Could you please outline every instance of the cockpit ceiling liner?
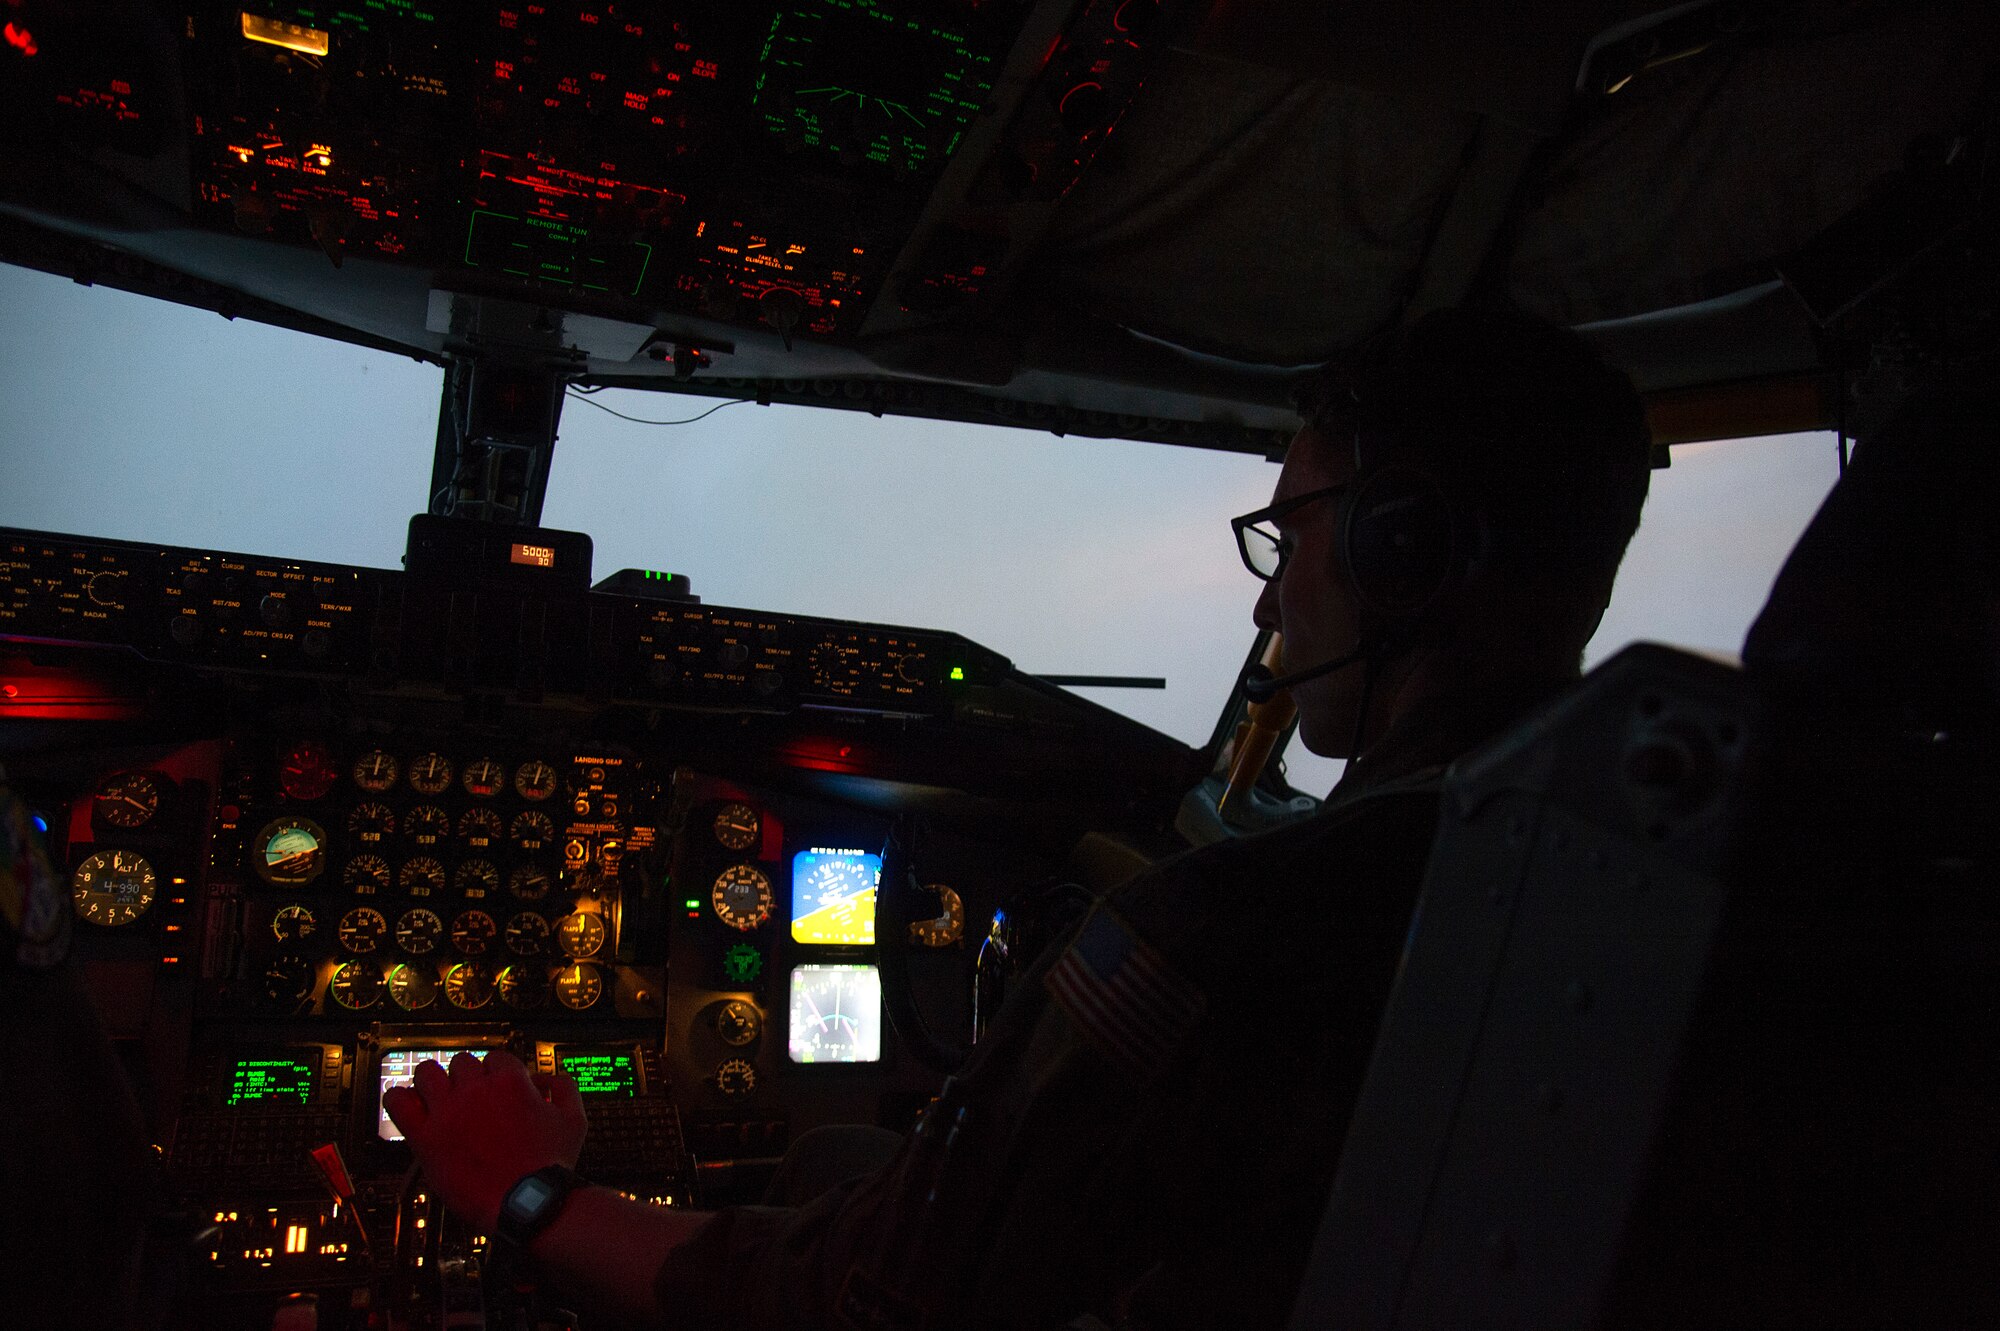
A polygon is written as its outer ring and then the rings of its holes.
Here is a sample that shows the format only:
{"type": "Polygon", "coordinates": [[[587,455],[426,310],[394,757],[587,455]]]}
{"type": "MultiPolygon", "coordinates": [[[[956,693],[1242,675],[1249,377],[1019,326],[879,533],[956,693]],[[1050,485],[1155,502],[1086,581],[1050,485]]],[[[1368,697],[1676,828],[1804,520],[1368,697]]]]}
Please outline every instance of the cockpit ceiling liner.
{"type": "MultiPolygon", "coordinates": [[[[2000,18],[1986,0],[1943,3],[1792,5],[1750,35],[1646,72],[1616,94],[1578,101],[1568,125],[1529,160],[1507,219],[1489,218],[1502,249],[1489,270],[1523,306],[1574,325],[1692,304],[1771,279],[1776,262],[1860,204],[1926,136],[1949,136],[1963,121],[2000,49],[2000,18]]],[[[1395,321],[1419,283],[1434,233],[1469,171],[1482,115],[1432,99],[1367,92],[1210,56],[1180,53],[1163,65],[1087,177],[1066,198],[1052,229],[1052,252],[1028,290],[1050,316],[1086,311],[1200,351],[1260,364],[1319,362],[1395,321]]]]}

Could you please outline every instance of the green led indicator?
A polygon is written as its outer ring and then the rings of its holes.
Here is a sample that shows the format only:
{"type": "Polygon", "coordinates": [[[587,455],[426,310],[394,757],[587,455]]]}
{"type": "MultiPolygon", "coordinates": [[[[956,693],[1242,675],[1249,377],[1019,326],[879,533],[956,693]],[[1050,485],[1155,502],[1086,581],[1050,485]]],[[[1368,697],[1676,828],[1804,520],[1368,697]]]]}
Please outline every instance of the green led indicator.
{"type": "Polygon", "coordinates": [[[955,666],[951,669],[949,678],[953,681],[963,681],[965,678],[965,669],[961,666],[955,666]]]}
{"type": "Polygon", "coordinates": [[[698,910],[700,906],[699,900],[690,898],[685,901],[685,907],[690,910],[698,910]]]}

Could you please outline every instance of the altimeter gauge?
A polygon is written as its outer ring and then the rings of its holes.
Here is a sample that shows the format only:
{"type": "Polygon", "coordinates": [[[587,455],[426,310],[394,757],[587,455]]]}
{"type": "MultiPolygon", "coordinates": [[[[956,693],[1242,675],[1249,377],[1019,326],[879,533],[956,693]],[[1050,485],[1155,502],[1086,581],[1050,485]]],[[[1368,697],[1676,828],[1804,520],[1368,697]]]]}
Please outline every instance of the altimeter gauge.
{"type": "Polygon", "coordinates": [[[105,926],[121,926],[134,922],[149,909],[157,893],[158,881],[156,871],[143,856],[127,849],[94,852],[78,865],[71,878],[72,898],[79,916],[92,923],[105,926]]]}

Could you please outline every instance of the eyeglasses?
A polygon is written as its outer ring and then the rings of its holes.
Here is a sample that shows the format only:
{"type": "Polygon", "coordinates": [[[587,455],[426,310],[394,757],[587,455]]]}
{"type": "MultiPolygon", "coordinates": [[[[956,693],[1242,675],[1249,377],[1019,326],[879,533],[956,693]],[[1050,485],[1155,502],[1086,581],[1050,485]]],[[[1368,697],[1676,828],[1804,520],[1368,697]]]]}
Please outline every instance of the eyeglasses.
{"type": "Polygon", "coordinates": [[[1274,581],[1282,574],[1285,562],[1293,551],[1290,539],[1279,533],[1274,524],[1280,519],[1315,501],[1339,494],[1350,488],[1350,483],[1342,483],[1295,496],[1230,520],[1242,560],[1247,569],[1263,581],[1274,581]]]}

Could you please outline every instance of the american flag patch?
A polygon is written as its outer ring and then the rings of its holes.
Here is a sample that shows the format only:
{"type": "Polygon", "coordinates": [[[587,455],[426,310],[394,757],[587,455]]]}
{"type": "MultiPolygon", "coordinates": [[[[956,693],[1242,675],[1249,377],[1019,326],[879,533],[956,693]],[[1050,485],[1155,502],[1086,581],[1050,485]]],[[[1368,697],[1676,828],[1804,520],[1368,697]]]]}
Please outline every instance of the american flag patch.
{"type": "Polygon", "coordinates": [[[1100,908],[1087,920],[1078,936],[1045,978],[1046,987],[1078,1028],[1095,1044],[1138,1073],[1149,1076],[1160,1071],[1205,1008],[1202,992],[1170,966],[1163,954],[1135,934],[1115,913],[1100,908]]]}

